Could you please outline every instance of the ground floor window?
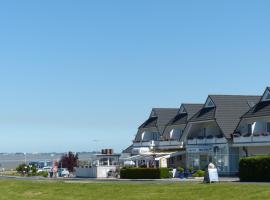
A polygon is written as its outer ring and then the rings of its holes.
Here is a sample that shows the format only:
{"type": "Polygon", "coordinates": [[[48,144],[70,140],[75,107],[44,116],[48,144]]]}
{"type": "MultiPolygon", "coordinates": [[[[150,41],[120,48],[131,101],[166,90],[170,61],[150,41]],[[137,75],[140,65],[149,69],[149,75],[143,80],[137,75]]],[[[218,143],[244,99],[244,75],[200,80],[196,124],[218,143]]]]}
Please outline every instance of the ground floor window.
{"type": "Polygon", "coordinates": [[[223,146],[219,147],[214,147],[211,151],[207,152],[197,152],[187,153],[187,166],[188,168],[192,167],[196,169],[205,170],[210,162],[214,163],[218,169],[219,172],[225,174],[229,172],[229,156],[228,147],[226,146],[223,146]]]}

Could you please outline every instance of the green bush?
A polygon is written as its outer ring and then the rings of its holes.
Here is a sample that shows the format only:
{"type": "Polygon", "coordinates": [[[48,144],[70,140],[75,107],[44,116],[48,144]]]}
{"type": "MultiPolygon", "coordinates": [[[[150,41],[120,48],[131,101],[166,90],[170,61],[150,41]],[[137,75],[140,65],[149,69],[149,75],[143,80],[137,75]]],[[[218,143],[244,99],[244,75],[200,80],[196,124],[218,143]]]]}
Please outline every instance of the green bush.
{"type": "Polygon", "coordinates": [[[239,176],[241,181],[248,181],[269,182],[270,180],[270,156],[259,156],[255,157],[243,158],[240,160],[239,167],[239,176]]]}
{"type": "Polygon", "coordinates": [[[191,176],[196,177],[204,177],[205,175],[205,171],[201,170],[199,170],[191,176]]]}
{"type": "Polygon", "coordinates": [[[48,176],[48,172],[44,171],[37,173],[37,176],[41,176],[47,178],[48,176]]]}
{"type": "Polygon", "coordinates": [[[169,169],[165,168],[154,169],[150,168],[127,168],[125,169],[121,169],[120,174],[121,179],[162,179],[169,178],[170,176],[169,169]]]}
{"type": "Polygon", "coordinates": [[[180,173],[184,173],[185,170],[183,169],[185,168],[179,167],[178,170],[180,173]]]}
{"type": "Polygon", "coordinates": [[[31,176],[35,176],[37,172],[37,168],[34,166],[32,166],[24,164],[20,164],[16,169],[17,173],[21,174],[22,175],[31,176]]]}

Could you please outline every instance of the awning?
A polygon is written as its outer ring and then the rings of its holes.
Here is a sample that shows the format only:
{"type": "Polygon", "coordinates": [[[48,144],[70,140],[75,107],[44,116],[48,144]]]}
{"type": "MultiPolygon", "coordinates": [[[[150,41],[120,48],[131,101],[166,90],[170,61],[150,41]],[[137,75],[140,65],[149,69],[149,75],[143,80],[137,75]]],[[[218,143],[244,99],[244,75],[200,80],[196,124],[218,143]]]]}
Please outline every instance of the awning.
{"type": "Polygon", "coordinates": [[[167,159],[170,158],[182,155],[185,155],[187,153],[184,151],[180,152],[176,152],[172,153],[162,156],[155,158],[156,161],[158,161],[163,158],[167,159]]]}

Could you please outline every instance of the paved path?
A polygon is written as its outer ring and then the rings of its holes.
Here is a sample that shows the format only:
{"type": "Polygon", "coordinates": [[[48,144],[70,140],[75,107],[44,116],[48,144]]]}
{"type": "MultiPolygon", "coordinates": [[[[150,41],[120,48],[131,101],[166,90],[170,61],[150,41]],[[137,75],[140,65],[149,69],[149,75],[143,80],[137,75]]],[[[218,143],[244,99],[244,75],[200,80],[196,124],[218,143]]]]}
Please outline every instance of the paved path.
{"type": "MultiPolygon", "coordinates": [[[[186,182],[193,183],[202,183],[203,179],[202,178],[196,179],[180,179],[176,178],[172,179],[162,179],[154,180],[156,179],[138,180],[133,180],[113,179],[101,179],[81,178],[60,178],[54,179],[39,177],[24,177],[4,176],[0,176],[0,180],[20,180],[39,181],[50,181],[48,182],[63,181],[69,183],[137,183],[141,184],[145,183],[150,184],[148,183],[158,184],[162,184],[181,183],[188,183],[186,182]]],[[[234,177],[221,177],[220,180],[222,182],[239,182],[239,179],[234,177]]]]}

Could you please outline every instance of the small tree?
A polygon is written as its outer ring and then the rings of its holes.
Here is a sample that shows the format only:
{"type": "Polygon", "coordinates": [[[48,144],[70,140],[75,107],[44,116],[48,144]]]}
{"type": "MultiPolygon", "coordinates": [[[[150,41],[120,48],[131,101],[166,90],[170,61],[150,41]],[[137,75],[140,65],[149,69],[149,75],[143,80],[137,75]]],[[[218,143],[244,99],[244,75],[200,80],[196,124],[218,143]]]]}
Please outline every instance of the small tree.
{"type": "Polygon", "coordinates": [[[71,152],[70,152],[66,154],[62,156],[62,157],[59,163],[59,167],[66,168],[67,168],[69,172],[74,172],[74,168],[78,166],[78,154],[75,154],[71,152]]]}
{"type": "Polygon", "coordinates": [[[22,164],[20,165],[16,168],[16,170],[17,172],[22,175],[27,175],[31,176],[29,175],[33,176],[36,175],[37,171],[37,168],[35,166],[25,165],[27,164],[22,164]]]}

